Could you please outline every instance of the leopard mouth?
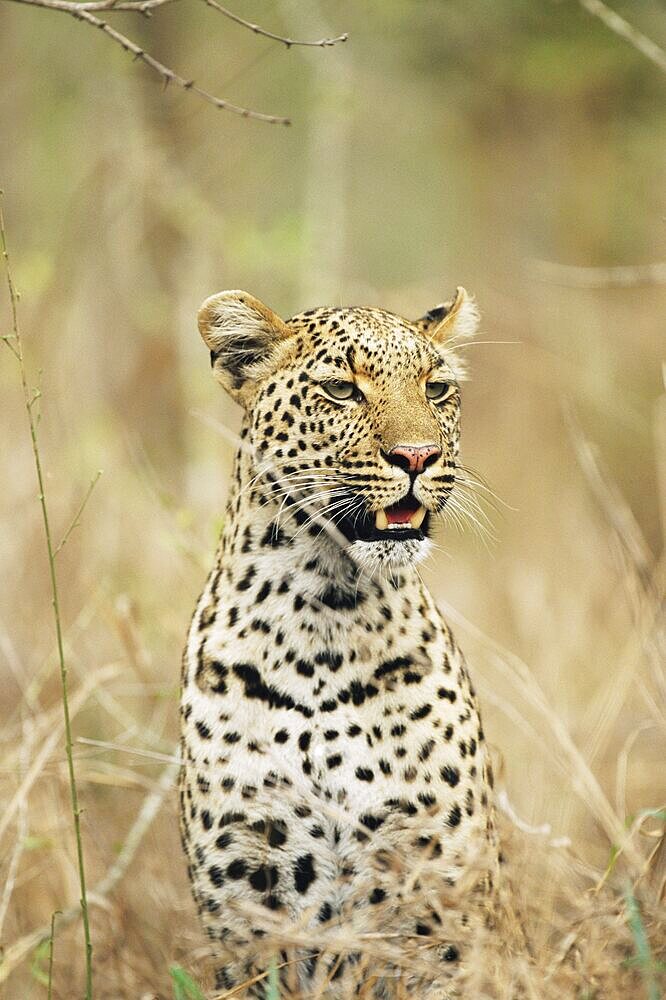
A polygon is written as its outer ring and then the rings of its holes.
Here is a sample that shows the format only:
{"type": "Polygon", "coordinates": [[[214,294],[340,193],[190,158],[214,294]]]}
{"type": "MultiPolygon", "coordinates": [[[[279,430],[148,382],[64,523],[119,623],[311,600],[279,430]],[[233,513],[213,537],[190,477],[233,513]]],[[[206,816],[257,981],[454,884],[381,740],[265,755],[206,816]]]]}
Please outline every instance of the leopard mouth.
{"type": "Polygon", "coordinates": [[[416,531],[420,530],[427,512],[424,508],[413,496],[409,495],[397,503],[387,508],[378,510],[375,517],[375,526],[377,530],[392,532],[411,529],[416,531]]]}
{"type": "Polygon", "coordinates": [[[338,525],[349,541],[393,541],[422,540],[427,537],[430,514],[422,504],[410,493],[394,504],[374,512],[364,511],[342,519],[338,525]]]}

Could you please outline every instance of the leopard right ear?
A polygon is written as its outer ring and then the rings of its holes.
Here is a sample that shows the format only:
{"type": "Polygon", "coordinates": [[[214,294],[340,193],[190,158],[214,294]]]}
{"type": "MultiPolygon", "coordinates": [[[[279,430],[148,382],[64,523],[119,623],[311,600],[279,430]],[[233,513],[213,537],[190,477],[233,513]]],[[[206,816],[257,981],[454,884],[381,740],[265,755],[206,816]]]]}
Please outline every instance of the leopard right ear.
{"type": "Polygon", "coordinates": [[[266,306],[247,292],[234,290],[221,292],[211,296],[204,301],[198,312],[198,324],[201,335],[210,351],[211,363],[215,377],[231,395],[241,401],[244,389],[261,375],[278,343],[291,333],[285,322],[266,306]]]}

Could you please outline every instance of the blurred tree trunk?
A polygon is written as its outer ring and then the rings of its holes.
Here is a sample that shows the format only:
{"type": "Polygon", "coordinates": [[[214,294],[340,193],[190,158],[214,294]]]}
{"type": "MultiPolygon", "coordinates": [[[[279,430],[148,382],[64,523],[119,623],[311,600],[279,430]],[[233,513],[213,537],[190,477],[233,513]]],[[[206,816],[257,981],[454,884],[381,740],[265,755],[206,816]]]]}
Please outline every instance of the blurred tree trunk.
{"type": "MultiPolygon", "coordinates": [[[[299,279],[298,307],[319,304],[341,304],[344,298],[345,280],[345,261],[348,248],[348,190],[353,120],[352,108],[354,79],[352,57],[347,47],[338,46],[333,59],[330,52],[300,50],[299,55],[308,62],[311,84],[308,106],[305,182],[303,205],[303,251],[299,279]]],[[[326,22],[316,0],[307,5],[296,8],[291,0],[280,0],[279,8],[288,31],[294,33],[313,32],[315,36],[330,37],[330,27],[326,22]]]]}

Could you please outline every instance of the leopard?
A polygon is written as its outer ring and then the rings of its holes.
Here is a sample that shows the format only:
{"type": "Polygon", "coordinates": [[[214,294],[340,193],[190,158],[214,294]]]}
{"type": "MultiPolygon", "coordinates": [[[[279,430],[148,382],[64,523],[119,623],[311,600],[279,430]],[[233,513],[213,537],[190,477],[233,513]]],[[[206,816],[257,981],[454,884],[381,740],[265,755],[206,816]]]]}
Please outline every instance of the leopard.
{"type": "Polygon", "coordinates": [[[264,997],[266,971],[276,962],[286,996],[456,998],[475,953],[475,935],[491,926],[500,855],[494,818],[492,762],[466,660],[419,574],[419,565],[433,553],[432,529],[445,513],[460,479],[461,386],[467,373],[461,348],[476,332],[480,317],[474,298],[460,286],[453,297],[414,321],[377,307],[314,307],[285,320],[246,291],[223,291],[204,300],[197,321],[216,379],[242,410],[242,421],[221,535],[212,569],[196,604],[182,661],[180,822],[193,895],[216,960],[216,989],[264,997]]]}

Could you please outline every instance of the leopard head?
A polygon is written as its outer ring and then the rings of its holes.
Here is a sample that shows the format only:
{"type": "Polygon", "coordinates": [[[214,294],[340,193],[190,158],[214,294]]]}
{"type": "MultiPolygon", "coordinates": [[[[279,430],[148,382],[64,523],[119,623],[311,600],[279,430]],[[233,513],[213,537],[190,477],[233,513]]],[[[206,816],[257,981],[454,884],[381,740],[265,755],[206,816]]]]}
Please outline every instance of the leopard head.
{"type": "Polygon", "coordinates": [[[475,332],[479,321],[475,303],[461,287],[452,300],[437,306],[414,322],[379,308],[312,308],[285,321],[245,291],[226,291],[206,299],[199,312],[199,328],[210,353],[214,376],[245,409],[249,432],[245,439],[256,474],[268,476],[279,488],[276,495],[289,498],[333,527],[354,560],[369,564],[402,565],[419,561],[428,553],[432,518],[443,511],[455,482],[460,433],[460,382],[465,372],[455,347],[475,332]]]}

